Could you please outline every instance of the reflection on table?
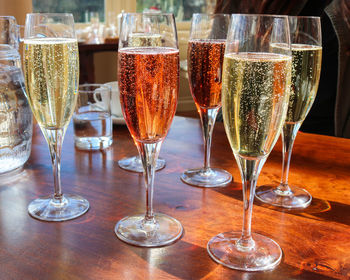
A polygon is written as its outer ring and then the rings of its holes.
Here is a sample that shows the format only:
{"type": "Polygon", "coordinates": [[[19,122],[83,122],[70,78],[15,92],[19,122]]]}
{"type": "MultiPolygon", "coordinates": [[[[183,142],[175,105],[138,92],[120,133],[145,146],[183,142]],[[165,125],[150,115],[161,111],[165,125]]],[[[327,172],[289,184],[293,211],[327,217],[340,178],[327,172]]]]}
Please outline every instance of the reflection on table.
{"type": "MultiPolygon", "coordinates": [[[[136,150],[126,126],[114,126],[114,144],[106,150],[94,152],[80,151],[74,148],[72,127],[68,128],[63,147],[61,172],[63,191],[80,194],[89,200],[91,208],[84,216],[71,221],[60,223],[41,222],[30,217],[27,213],[27,205],[35,197],[49,194],[52,190],[52,169],[47,146],[38,127],[35,127],[31,158],[25,166],[25,172],[15,182],[0,184],[0,255],[1,279],[123,279],[313,279],[348,279],[350,275],[350,204],[349,180],[350,160],[350,140],[346,139],[300,133],[296,139],[289,182],[305,186],[313,196],[312,205],[305,210],[293,211],[281,210],[258,203],[254,205],[253,231],[269,236],[280,244],[284,253],[283,261],[275,270],[263,273],[245,273],[224,268],[211,260],[206,251],[206,245],[209,239],[220,232],[241,228],[242,218],[242,195],[240,177],[221,122],[216,125],[213,137],[212,166],[224,168],[233,174],[235,181],[224,188],[205,189],[187,186],[180,181],[179,176],[185,169],[200,166],[203,157],[202,138],[198,119],[176,117],[161,152],[161,156],[167,160],[167,167],[156,173],[155,209],[179,219],[186,230],[181,240],[170,246],[150,249],[136,247],[125,244],[116,237],[113,230],[117,221],[126,215],[144,212],[145,195],[142,175],[122,170],[117,165],[118,159],[136,154],[136,150]]],[[[281,147],[280,142],[274,149],[262,171],[258,185],[279,181],[281,169],[281,147]]]]}

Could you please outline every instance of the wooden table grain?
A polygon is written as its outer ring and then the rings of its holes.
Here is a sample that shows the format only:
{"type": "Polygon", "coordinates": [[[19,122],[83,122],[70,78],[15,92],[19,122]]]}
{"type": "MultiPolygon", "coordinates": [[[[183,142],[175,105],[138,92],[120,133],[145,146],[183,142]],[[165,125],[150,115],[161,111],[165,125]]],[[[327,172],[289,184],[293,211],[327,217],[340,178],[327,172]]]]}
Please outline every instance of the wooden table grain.
{"type": "MultiPolygon", "coordinates": [[[[183,237],[176,243],[167,247],[147,249],[135,247],[122,242],[114,235],[114,227],[117,221],[126,215],[144,212],[145,194],[142,175],[125,171],[118,167],[117,161],[123,157],[134,155],[136,150],[125,126],[114,126],[114,145],[105,151],[92,152],[80,151],[74,148],[72,129],[68,129],[63,148],[61,172],[63,192],[78,193],[89,200],[91,208],[84,216],[67,222],[44,222],[33,219],[27,213],[28,203],[33,199],[53,192],[53,180],[48,149],[39,128],[35,127],[31,157],[20,176],[0,179],[0,279],[48,279],[52,280],[99,279],[308,279],[350,279],[350,140],[302,133],[297,136],[293,153],[290,174],[290,183],[305,186],[313,196],[312,205],[305,210],[293,211],[281,210],[255,202],[253,213],[253,231],[269,236],[279,243],[284,251],[281,264],[273,271],[248,273],[228,269],[212,261],[205,250],[209,239],[220,232],[241,229],[242,221],[242,197],[240,176],[221,123],[216,124],[213,140],[211,165],[224,168],[233,174],[235,180],[225,188],[202,189],[183,184],[179,177],[184,169],[201,166],[203,159],[203,145],[198,119],[176,117],[160,154],[167,162],[166,168],[156,173],[154,206],[156,210],[170,215],[180,220],[185,229],[183,237]]],[[[279,181],[281,165],[281,146],[278,142],[263,169],[257,185],[279,181]]]]}

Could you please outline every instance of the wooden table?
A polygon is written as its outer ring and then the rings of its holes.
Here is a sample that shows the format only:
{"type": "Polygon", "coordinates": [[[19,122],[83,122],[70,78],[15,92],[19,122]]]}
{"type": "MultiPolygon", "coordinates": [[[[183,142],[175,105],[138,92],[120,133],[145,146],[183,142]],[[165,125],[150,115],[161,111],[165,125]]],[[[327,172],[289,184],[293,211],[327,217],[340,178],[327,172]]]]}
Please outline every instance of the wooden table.
{"type": "MultiPolygon", "coordinates": [[[[199,120],[176,117],[169,134],[162,148],[161,155],[167,162],[166,168],[156,174],[154,208],[159,211],[175,217],[183,224],[185,232],[181,240],[168,247],[148,249],[131,246],[120,241],[115,235],[113,230],[117,221],[127,215],[144,211],[145,195],[142,175],[125,171],[117,167],[117,160],[123,157],[134,155],[136,151],[125,126],[114,126],[114,145],[103,152],[89,152],[79,151],[74,148],[71,126],[68,131],[64,141],[61,172],[63,191],[81,194],[90,201],[91,209],[83,216],[77,219],[60,223],[41,222],[30,217],[27,213],[27,205],[33,199],[53,192],[51,165],[47,146],[37,126],[34,133],[32,154],[23,174],[13,183],[2,181],[0,188],[0,279],[60,279],[230,279],[350,279],[350,140],[309,134],[299,133],[295,144],[289,182],[306,186],[314,198],[310,207],[302,211],[284,211],[256,203],[253,212],[253,231],[267,235],[277,241],[283,249],[284,254],[282,262],[275,270],[267,272],[247,273],[228,269],[213,262],[206,252],[206,244],[211,237],[223,231],[240,230],[242,222],[242,200],[240,176],[227,141],[222,124],[217,124],[214,133],[211,166],[220,166],[231,172],[236,180],[225,188],[206,189],[191,187],[182,183],[178,177],[185,168],[201,166],[203,154],[199,120]]],[[[270,183],[279,181],[281,165],[281,147],[279,143],[275,148],[263,169],[258,184],[270,183]]]]}
{"type": "Polygon", "coordinates": [[[79,84],[87,83],[95,83],[95,79],[94,58],[94,54],[98,52],[118,52],[118,39],[114,42],[108,42],[99,44],[79,43],[79,49],[80,71],[80,79],[79,84]]]}

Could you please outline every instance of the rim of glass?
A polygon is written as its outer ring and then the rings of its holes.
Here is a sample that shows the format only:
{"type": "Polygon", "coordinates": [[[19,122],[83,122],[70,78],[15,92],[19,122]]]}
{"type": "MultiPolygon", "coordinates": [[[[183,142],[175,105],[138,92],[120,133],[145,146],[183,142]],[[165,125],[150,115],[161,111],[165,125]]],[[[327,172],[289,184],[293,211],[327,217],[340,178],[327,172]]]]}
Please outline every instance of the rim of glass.
{"type": "Polygon", "coordinates": [[[6,15],[4,16],[0,15],[0,19],[12,19],[16,20],[17,19],[13,16],[6,15]]]}
{"type": "Polygon", "coordinates": [[[318,19],[320,20],[321,18],[317,16],[288,16],[288,18],[293,18],[300,19],[298,18],[303,19],[318,19]]]}
{"type": "Polygon", "coordinates": [[[288,15],[283,15],[267,14],[249,14],[241,13],[243,14],[239,13],[234,13],[230,15],[233,16],[241,16],[258,17],[269,17],[273,18],[271,17],[278,18],[288,18],[288,15]]]}
{"type": "Polygon", "coordinates": [[[71,13],[28,13],[27,16],[43,15],[58,16],[72,16],[73,18],[73,14],[71,13]]]}
{"type": "Polygon", "coordinates": [[[155,16],[174,16],[174,14],[172,13],[153,13],[149,12],[145,13],[136,13],[132,12],[134,13],[123,13],[123,16],[132,15],[140,15],[155,16]]]}
{"type": "Polygon", "coordinates": [[[208,16],[230,16],[233,14],[221,13],[193,13],[192,17],[193,16],[197,15],[208,16]]]}
{"type": "Polygon", "coordinates": [[[105,88],[110,90],[113,88],[109,85],[103,84],[89,83],[85,83],[87,84],[79,84],[78,88],[79,92],[89,92],[92,90],[80,90],[81,87],[88,87],[105,88]]]}

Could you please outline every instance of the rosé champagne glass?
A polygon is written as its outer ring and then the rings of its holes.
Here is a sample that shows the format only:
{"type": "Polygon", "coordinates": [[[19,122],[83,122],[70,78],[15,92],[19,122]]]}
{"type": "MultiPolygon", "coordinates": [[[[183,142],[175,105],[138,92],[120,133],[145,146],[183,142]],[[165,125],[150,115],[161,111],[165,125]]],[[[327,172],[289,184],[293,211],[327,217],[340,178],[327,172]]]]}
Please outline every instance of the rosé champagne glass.
{"type": "MultiPolygon", "coordinates": [[[[131,47],[158,47],[162,46],[161,38],[160,34],[151,34],[142,32],[138,33],[136,32],[131,34],[128,38],[128,46],[131,47]]],[[[144,170],[141,158],[138,154],[137,156],[125,157],[118,161],[119,167],[123,169],[128,171],[142,173],[144,170]]],[[[161,170],[166,166],[166,162],[163,158],[158,157],[156,161],[155,171],[161,170]]]]}
{"type": "Polygon", "coordinates": [[[74,20],[72,14],[28,14],[26,18],[24,42],[24,67],[26,90],[28,100],[34,115],[48,144],[52,162],[54,181],[54,195],[33,200],[28,207],[29,214],[35,218],[46,221],[63,221],[78,217],[86,212],[89,208],[89,202],[81,196],[62,193],[60,174],[60,163],[63,139],[68,125],[73,113],[77,100],[79,77],[79,59],[78,46],[74,28],[74,20]]]}
{"type": "Polygon", "coordinates": [[[223,66],[222,107],[225,130],[231,147],[242,177],[243,201],[243,226],[241,232],[235,231],[221,233],[211,239],[207,246],[208,253],[216,262],[231,268],[246,271],[257,271],[273,269],[281,261],[282,253],[280,246],[273,240],[263,235],[251,232],[251,220],[256,183],[262,167],[280,135],[287,111],[291,78],[291,65],[290,36],[287,16],[259,15],[245,15],[233,14],[231,18],[223,66]],[[285,48],[273,49],[273,44],[284,44],[285,48]]]}
{"type": "Polygon", "coordinates": [[[191,93],[200,116],[202,131],[204,142],[204,167],[186,170],[181,176],[181,180],[186,183],[194,186],[205,187],[214,187],[225,186],[233,179],[230,173],[222,169],[210,167],[210,154],[212,135],[217,114],[221,107],[222,66],[225,49],[225,44],[230,16],[226,14],[194,14],[192,18],[190,36],[187,53],[188,69],[188,75],[191,93]]]}
{"type": "MultiPolygon", "coordinates": [[[[256,191],[256,197],[262,202],[276,206],[291,209],[304,208],[311,204],[312,197],[307,190],[296,186],[289,185],[288,179],[290,163],[293,146],[297,133],[301,125],[311,108],[316,96],[320,77],[322,56],[321,26],[319,17],[295,17],[289,16],[289,22],[291,37],[292,63],[292,79],[288,110],[282,133],[283,150],[282,172],[280,184],[278,186],[272,185],[266,185],[258,187],[256,191]]],[[[275,48],[283,48],[283,45],[276,45],[275,48]]]]}
{"type": "Polygon", "coordinates": [[[128,128],[139,152],[143,164],[146,192],[146,213],[128,216],[119,221],[115,227],[115,233],[123,241],[140,247],[157,247],[171,244],[181,237],[183,229],[180,223],[175,219],[165,214],[153,212],[153,189],[156,161],[158,157],[161,145],[167,134],[175,114],[177,104],[179,76],[179,54],[175,22],[173,14],[124,14],[119,42],[118,65],[118,73],[120,89],[120,97],[123,114],[128,128]],[[135,44],[135,40],[148,41],[151,37],[160,42],[156,45],[142,44],[135,44]]]}

